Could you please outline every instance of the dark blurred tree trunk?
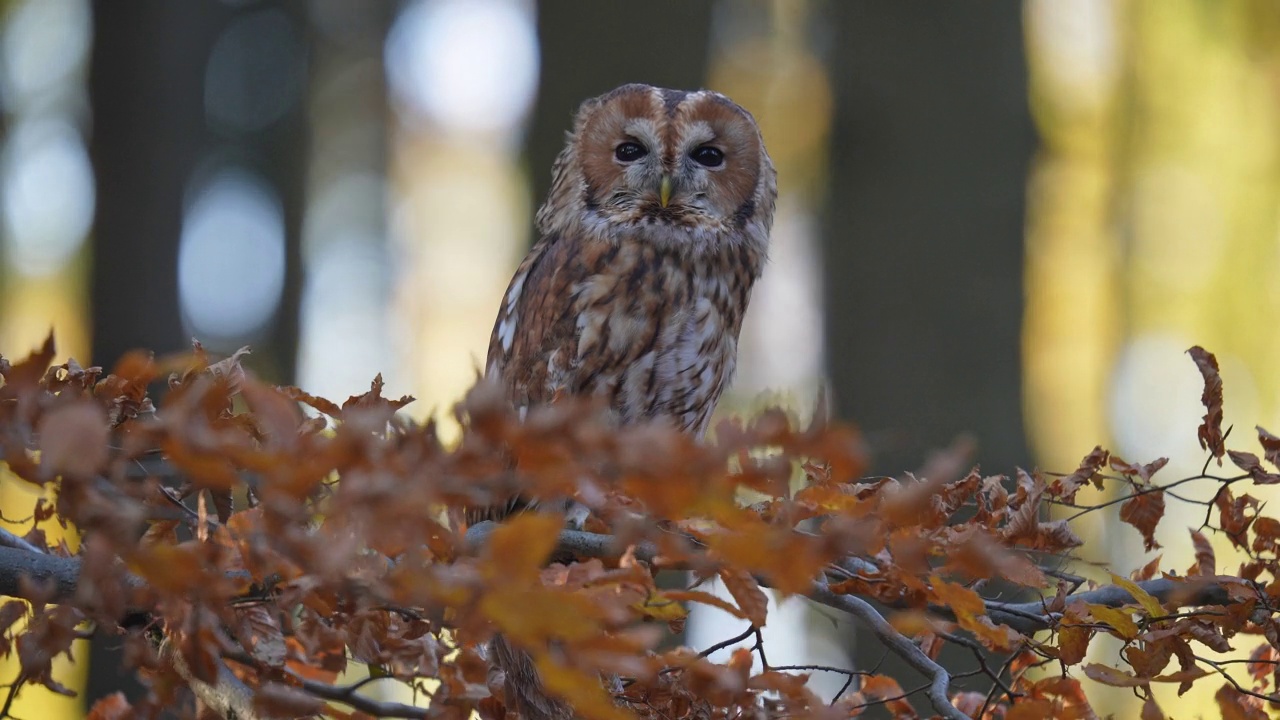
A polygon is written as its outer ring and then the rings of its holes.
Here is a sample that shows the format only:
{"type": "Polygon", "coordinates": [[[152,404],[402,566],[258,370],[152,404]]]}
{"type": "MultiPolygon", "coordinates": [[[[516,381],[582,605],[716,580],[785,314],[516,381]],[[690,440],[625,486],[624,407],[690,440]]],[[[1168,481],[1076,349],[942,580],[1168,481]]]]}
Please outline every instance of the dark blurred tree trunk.
{"type": "MultiPolygon", "coordinates": [[[[829,3],[837,35],[832,61],[837,107],[833,138],[831,195],[825,222],[826,293],[829,365],[840,414],[861,424],[876,451],[875,472],[894,474],[921,466],[928,450],[944,446],[961,433],[971,433],[979,442],[978,459],[989,473],[1008,472],[1029,461],[1022,425],[1020,351],[1023,297],[1023,240],[1027,171],[1037,142],[1029,115],[1020,3],[1015,0],[955,4],[918,0],[842,2],[829,3]]],[[[859,643],[858,667],[874,667],[884,650],[874,643],[859,643]]]]}
{"type": "MultiPolygon", "coordinates": [[[[94,2],[94,43],[89,85],[93,120],[91,149],[97,190],[97,207],[93,237],[92,308],[93,362],[109,367],[127,350],[144,347],[163,354],[191,347],[180,317],[177,268],[184,202],[193,170],[213,148],[229,148],[274,186],[283,204],[288,268],[283,298],[269,337],[255,348],[252,363],[269,378],[286,383],[292,379],[297,332],[299,235],[301,225],[305,140],[303,107],[294,108],[285,118],[251,137],[215,137],[206,125],[204,82],[210,48],[237,13],[276,7],[296,21],[303,16],[301,0],[259,3],[243,8],[229,3],[138,0],[122,3],[94,2]]],[[[136,682],[123,669],[117,643],[99,638],[92,644],[88,701],[124,687],[136,689],[136,682]]]]}
{"type": "MultiPolygon", "coordinates": [[[[305,0],[273,0],[249,5],[246,10],[278,9],[288,17],[299,38],[297,63],[302,67],[301,85],[296,101],[281,118],[260,131],[240,138],[248,155],[254,159],[253,165],[279,194],[283,214],[285,242],[285,275],[281,298],[268,335],[254,350],[255,359],[249,365],[272,382],[291,384],[295,382],[297,353],[299,343],[302,279],[302,233],[306,202],[308,153],[310,146],[310,128],[307,118],[312,37],[308,31],[308,6],[305,0]]],[[[384,10],[370,7],[369,13],[382,17],[384,10]]],[[[357,0],[353,4],[360,8],[363,4],[357,0]]]]}
{"type": "MultiPolygon", "coordinates": [[[[91,147],[97,191],[97,208],[93,235],[92,318],[92,361],[110,368],[125,351],[141,347],[164,353],[188,347],[179,311],[177,261],[184,195],[189,177],[207,143],[202,92],[205,61],[214,38],[233,10],[222,3],[173,3],[163,0],[120,3],[95,2],[93,8],[94,36],[89,85],[93,122],[91,147]]],[[[142,690],[125,669],[117,643],[99,633],[92,642],[86,706],[119,688],[136,697],[142,690]]]]}
{"type": "Polygon", "coordinates": [[[990,472],[1007,471],[1028,461],[1022,426],[1020,344],[1023,296],[1023,238],[1027,173],[1036,142],[1029,114],[1020,4],[1014,0],[964,5],[913,1],[831,3],[839,34],[832,64],[838,105],[833,144],[831,196],[825,223],[829,364],[841,414],[861,424],[877,447],[877,471],[893,473],[919,466],[927,449],[945,446],[960,433],[972,433],[980,443],[979,457],[990,472]]]}
{"type": "Polygon", "coordinates": [[[290,110],[285,117],[257,133],[232,137],[215,135],[206,124],[204,82],[210,49],[236,13],[276,8],[298,22],[304,14],[301,0],[258,3],[242,8],[224,2],[173,3],[166,0],[142,0],[126,3],[94,3],[94,44],[90,80],[93,127],[91,148],[97,188],[97,211],[93,236],[93,360],[108,367],[125,351],[141,347],[164,353],[187,349],[190,341],[182,326],[178,297],[177,260],[184,202],[193,170],[215,148],[230,152],[264,177],[279,194],[284,214],[287,265],[284,294],[267,340],[256,343],[249,363],[273,381],[292,381],[298,322],[300,230],[302,220],[306,139],[304,103],[290,110]]]}
{"type": "Polygon", "coordinates": [[[169,353],[187,346],[180,317],[176,268],[184,196],[189,176],[209,140],[204,118],[203,78],[208,50],[233,10],[222,3],[172,3],[161,0],[121,3],[94,3],[94,44],[90,78],[90,92],[93,115],[92,152],[97,188],[97,209],[93,239],[93,361],[109,366],[123,353],[138,346],[169,353]]]}
{"type": "Polygon", "coordinates": [[[564,133],[570,129],[572,117],[582,101],[626,83],[637,82],[671,88],[696,89],[705,82],[713,3],[709,0],[656,0],[625,9],[615,3],[568,0],[541,0],[538,4],[538,28],[541,50],[541,80],[527,145],[535,204],[541,205],[549,189],[551,163],[564,144],[564,133]]]}

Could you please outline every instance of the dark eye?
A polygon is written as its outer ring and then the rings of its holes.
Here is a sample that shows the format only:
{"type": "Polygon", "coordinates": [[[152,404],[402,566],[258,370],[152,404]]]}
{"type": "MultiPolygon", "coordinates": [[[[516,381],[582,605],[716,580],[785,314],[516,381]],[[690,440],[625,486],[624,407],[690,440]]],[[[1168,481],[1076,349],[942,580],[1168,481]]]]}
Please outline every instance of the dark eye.
{"type": "Polygon", "coordinates": [[[632,162],[641,158],[648,154],[648,151],[640,144],[633,142],[625,142],[618,145],[615,150],[615,157],[622,162],[632,162]]]}
{"type": "Polygon", "coordinates": [[[722,151],[712,146],[701,146],[693,151],[691,154],[692,159],[704,166],[709,167],[717,167],[723,164],[724,159],[724,155],[722,151]]]}

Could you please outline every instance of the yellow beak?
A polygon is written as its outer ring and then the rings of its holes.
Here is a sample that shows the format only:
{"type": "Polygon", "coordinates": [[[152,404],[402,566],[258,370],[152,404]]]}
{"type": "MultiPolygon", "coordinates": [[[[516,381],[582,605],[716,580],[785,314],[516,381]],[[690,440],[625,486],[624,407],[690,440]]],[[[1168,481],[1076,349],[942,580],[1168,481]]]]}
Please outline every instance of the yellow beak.
{"type": "Polygon", "coordinates": [[[672,182],[670,176],[664,174],[661,179],[659,194],[659,200],[662,208],[666,208],[668,205],[670,200],[672,189],[672,182]]]}

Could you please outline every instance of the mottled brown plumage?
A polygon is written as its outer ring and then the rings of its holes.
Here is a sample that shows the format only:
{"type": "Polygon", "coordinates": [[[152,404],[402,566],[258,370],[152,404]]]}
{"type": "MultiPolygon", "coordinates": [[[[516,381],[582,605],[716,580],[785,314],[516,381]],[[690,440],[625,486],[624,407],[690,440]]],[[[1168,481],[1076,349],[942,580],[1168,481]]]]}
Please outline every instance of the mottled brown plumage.
{"type": "Polygon", "coordinates": [[[537,217],[540,238],[516,273],[500,308],[489,347],[486,373],[501,380],[519,405],[543,404],[559,394],[606,396],[621,422],[666,417],[688,432],[701,436],[734,369],[739,331],[752,286],[763,266],[776,195],[776,176],[752,117],[719,93],[668,90],[629,84],[583,104],[566,147],[555,163],[551,195],[537,217]],[[631,162],[618,159],[618,147],[629,143],[643,148],[645,154],[631,162]],[[709,167],[694,156],[707,147],[719,152],[718,165],[709,167]],[[671,187],[667,204],[661,198],[664,177],[671,187]]]}
{"type": "MultiPolygon", "coordinates": [[[[709,91],[687,92],[632,84],[584,102],[554,167],[551,193],[536,217],[539,239],[516,272],[501,305],[489,346],[485,375],[499,379],[519,407],[537,406],[564,395],[605,397],[620,423],[661,418],[700,438],[735,368],[738,336],[751,291],[765,261],[776,196],[776,175],[752,115],[725,97],[709,91]]],[[[490,650],[507,675],[508,702],[528,720],[567,717],[569,709],[543,694],[528,656],[511,648],[499,637],[490,650]]],[[[470,512],[469,520],[500,519],[515,505],[470,512]]]]}

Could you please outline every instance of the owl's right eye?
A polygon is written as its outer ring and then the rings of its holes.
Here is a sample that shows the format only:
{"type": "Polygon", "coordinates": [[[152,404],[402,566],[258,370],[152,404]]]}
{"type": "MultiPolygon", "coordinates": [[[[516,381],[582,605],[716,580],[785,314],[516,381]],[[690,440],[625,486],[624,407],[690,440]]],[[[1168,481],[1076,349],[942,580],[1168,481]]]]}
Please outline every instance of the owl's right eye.
{"type": "Polygon", "coordinates": [[[633,142],[623,142],[616,147],[615,152],[616,159],[622,162],[633,162],[647,155],[648,151],[640,144],[633,142]]]}

